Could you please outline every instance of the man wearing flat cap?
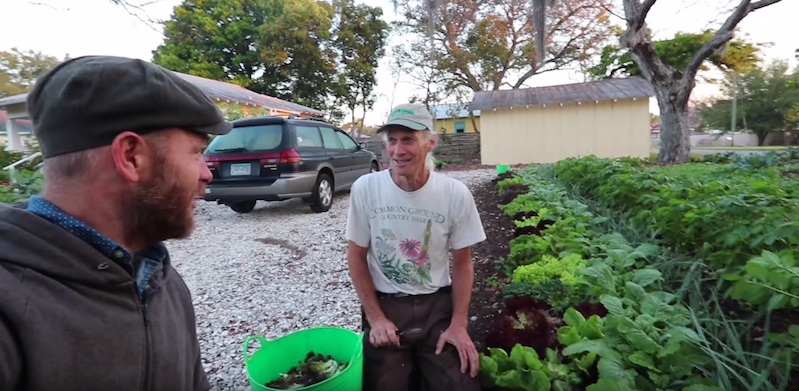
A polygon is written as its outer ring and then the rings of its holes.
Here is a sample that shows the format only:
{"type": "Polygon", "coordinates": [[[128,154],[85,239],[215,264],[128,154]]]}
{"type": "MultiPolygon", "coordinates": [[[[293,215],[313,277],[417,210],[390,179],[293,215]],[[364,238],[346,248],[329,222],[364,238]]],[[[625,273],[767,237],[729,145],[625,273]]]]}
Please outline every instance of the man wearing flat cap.
{"type": "Polygon", "coordinates": [[[202,155],[209,134],[225,134],[232,128],[219,110],[199,89],[168,70],[140,60],[103,56],[86,56],[63,62],[39,79],[27,97],[27,106],[44,158],[44,188],[41,195],[12,206],[0,204],[0,391],[83,390],[136,390],[157,391],[206,390],[210,388],[202,365],[190,292],[172,265],[163,240],[187,237],[193,230],[193,210],[211,176],[202,155]]]}

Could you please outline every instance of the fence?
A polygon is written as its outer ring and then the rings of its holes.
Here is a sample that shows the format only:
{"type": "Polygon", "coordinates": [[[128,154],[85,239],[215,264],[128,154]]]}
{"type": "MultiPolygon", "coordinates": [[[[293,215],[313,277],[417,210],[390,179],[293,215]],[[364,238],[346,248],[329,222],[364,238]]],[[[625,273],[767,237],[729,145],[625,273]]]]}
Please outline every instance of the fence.
{"type": "MultiPolygon", "coordinates": [[[[454,134],[438,134],[438,144],[434,151],[434,153],[437,159],[456,159],[471,160],[480,158],[480,133],[458,133],[454,134]]],[[[365,142],[366,148],[376,154],[384,164],[388,164],[388,157],[382,140],[377,136],[373,136],[373,138],[365,142]]]]}

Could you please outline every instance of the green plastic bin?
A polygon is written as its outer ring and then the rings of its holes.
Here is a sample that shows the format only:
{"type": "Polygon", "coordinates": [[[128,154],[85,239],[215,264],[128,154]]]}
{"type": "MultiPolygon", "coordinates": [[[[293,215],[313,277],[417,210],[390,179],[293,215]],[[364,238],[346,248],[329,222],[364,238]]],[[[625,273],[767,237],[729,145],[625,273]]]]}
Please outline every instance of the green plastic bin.
{"type": "Polygon", "coordinates": [[[497,174],[501,174],[505,173],[510,169],[510,165],[497,165],[496,167],[497,171],[497,174]]]}
{"type": "Polygon", "coordinates": [[[325,355],[329,355],[339,362],[347,362],[348,366],[339,374],[322,382],[307,387],[294,389],[301,391],[362,391],[363,362],[362,333],[356,333],[347,329],[332,327],[318,327],[298,331],[270,341],[260,336],[250,336],[243,342],[243,350],[245,366],[251,388],[255,391],[268,391],[277,390],[264,385],[298,364],[311,351],[325,355]],[[252,340],[257,340],[261,343],[261,347],[251,355],[248,355],[248,346],[252,340]]]}

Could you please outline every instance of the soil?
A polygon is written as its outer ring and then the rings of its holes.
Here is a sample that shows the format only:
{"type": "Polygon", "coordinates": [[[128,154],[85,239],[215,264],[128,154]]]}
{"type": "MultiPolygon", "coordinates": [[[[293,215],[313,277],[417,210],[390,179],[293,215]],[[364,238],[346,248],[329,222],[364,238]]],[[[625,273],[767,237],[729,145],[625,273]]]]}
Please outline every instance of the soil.
{"type": "Polygon", "coordinates": [[[502,308],[502,298],[500,289],[493,283],[505,278],[500,266],[500,258],[509,255],[509,242],[513,239],[514,229],[513,220],[502,212],[498,206],[498,195],[496,191],[497,179],[484,184],[473,190],[474,199],[481,217],[487,240],[475,245],[472,251],[475,277],[470,310],[471,321],[469,331],[479,352],[484,352],[485,346],[484,342],[502,308]]]}
{"type": "Polygon", "coordinates": [[[782,177],[790,179],[794,178],[799,177],[799,171],[791,170],[793,171],[782,171],[781,174],[782,177]]]}

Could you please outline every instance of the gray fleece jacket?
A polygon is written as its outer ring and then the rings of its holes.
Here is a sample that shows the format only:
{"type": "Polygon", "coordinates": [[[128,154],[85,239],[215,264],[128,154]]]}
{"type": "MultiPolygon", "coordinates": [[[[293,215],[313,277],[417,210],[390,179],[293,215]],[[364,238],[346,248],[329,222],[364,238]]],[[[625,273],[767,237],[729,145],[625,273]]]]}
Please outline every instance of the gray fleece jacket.
{"type": "Polygon", "coordinates": [[[150,280],[146,300],[141,300],[132,275],[82,240],[46,220],[23,209],[0,203],[0,391],[92,391],[96,390],[135,391],[205,391],[210,388],[201,361],[193,308],[189,290],[168,260],[158,267],[150,280]]]}

